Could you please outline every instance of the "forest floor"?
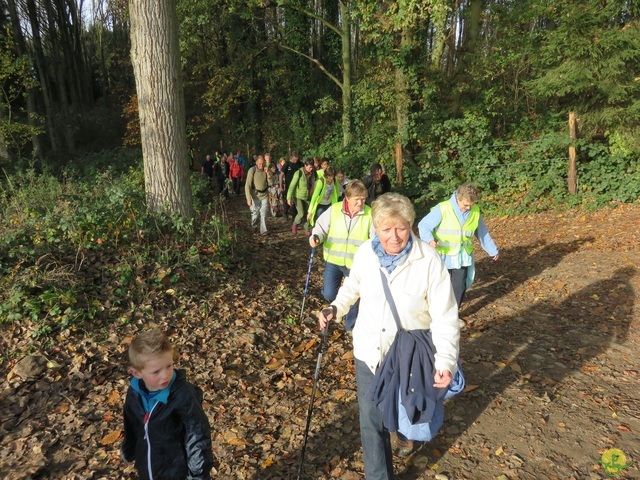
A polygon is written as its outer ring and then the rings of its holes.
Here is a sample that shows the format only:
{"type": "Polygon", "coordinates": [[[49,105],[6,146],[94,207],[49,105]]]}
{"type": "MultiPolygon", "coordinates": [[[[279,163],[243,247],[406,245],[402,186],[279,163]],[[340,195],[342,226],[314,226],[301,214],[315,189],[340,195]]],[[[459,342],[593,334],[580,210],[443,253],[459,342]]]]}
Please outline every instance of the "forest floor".
{"type": "MultiPolygon", "coordinates": [[[[579,210],[485,219],[501,252],[500,261],[492,262],[480,249],[477,254],[477,280],[468,292],[460,314],[468,325],[462,332],[461,353],[467,384],[466,392],[446,402],[444,425],[438,436],[407,459],[395,458],[397,479],[599,479],[614,475],[618,478],[640,478],[640,419],[640,204],[634,203],[587,213],[579,210]],[[601,465],[621,452],[626,456],[613,461],[621,470],[601,465]]],[[[153,315],[133,307],[128,321],[93,331],[64,331],[42,352],[32,352],[28,325],[4,324],[0,346],[4,360],[0,368],[0,479],[133,479],[136,472],[118,458],[122,427],[121,408],[128,384],[125,355],[128,342],[141,326],[155,323],[167,329],[181,354],[180,365],[205,392],[205,408],[213,429],[213,447],[219,462],[218,479],[296,479],[320,337],[310,314],[324,305],[320,294],[323,264],[320,253],[314,260],[305,311],[300,322],[300,311],[310,251],[305,234],[293,234],[284,218],[270,218],[271,235],[263,237],[250,231],[248,210],[243,196],[229,199],[226,216],[235,226],[241,244],[231,269],[208,285],[191,285],[190,294],[178,299],[161,286],[149,301],[153,315]],[[27,352],[43,354],[50,363],[21,375],[16,366],[27,352]]],[[[363,479],[351,339],[340,326],[330,333],[322,362],[304,468],[304,479],[363,479]]]]}

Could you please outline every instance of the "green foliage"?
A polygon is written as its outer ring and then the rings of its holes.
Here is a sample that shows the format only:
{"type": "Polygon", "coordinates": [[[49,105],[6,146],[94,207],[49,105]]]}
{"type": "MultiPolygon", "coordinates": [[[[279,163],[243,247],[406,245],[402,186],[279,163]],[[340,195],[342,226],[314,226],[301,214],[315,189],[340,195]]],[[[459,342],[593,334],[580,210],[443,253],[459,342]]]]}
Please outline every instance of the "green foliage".
{"type": "Polygon", "coordinates": [[[588,129],[596,128],[605,129],[615,126],[624,128],[630,123],[636,125],[640,118],[638,108],[628,108],[637,103],[640,95],[640,86],[638,79],[640,72],[640,29],[637,19],[633,20],[633,8],[629,2],[616,1],[604,2],[592,0],[587,2],[550,2],[544,12],[554,27],[540,33],[540,50],[535,57],[533,77],[527,83],[530,92],[544,100],[546,105],[557,104],[566,111],[573,109],[581,113],[584,127],[588,129]]]}
{"type": "MultiPolygon", "coordinates": [[[[94,159],[87,157],[79,160],[80,169],[70,165],[60,178],[31,169],[6,176],[0,188],[0,207],[2,214],[0,225],[0,317],[4,321],[22,321],[30,324],[34,335],[50,335],[64,328],[79,328],[98,322],[126,320],[139,307],[149,308],[158,290],[168,296],[186,294],[192,284],[209,284],[222,276],[234,248],[233,237],[222,219],[199,202],[197,220],[184,220],[180,215],[150,215],[145,209],[143,173],[139,160],[131,167],[131,157],[122,151],[113,151],[107,169],[101,171],[88,165],[94,159]]],[[[108,152],[102,152],[98,161],[108,159],[108,152]]],[[[201,196],[201,186],[192,190],[201,196]]],[[[201,176],[194,176],[195,184],[201,176]]]]}
{"type": "Polygon", "coordinates": [[[23,107],[26,91],[37,86],[32,73],[31,61],[28,56],[16,57],[11,35],[1,35],[0,40],[0,136],[6,143],[7,148],[14,152],[18,158],[33,134],[34,135],[42,133],[42,128],[36,125],[41,120],[35,113],[37,122],[33,125],[29,124],[23,107]]]}

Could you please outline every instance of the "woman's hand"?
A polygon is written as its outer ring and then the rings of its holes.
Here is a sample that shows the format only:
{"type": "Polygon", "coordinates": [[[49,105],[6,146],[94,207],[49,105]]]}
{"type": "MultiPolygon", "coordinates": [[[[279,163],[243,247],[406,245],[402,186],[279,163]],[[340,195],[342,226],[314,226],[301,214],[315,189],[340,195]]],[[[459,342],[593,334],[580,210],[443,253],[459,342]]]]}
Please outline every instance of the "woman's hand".
{"type": "Polygon", "coordinates": [[[433,248],[437,248],[437,241],[433,240],[429,242],[429,246],[430,244],[433,248]]]}
{"type": "Polygon", "coordinates": [[[312,248],[314,248],[319,245],[319,237],[316,235],[311,235],[309,238],[309,243],[312,248]]]}
{"type": "Polygon", "coordinates": [[[318,322],[320,330],[323,330],[328,324],[331,320],[335,318],[336,312],[336,306],[330,305],[325,308],[319,313],[318,322]]]}
{"type": "Polygon", "coordinates": [[[448,370],[443,371],[437,370],[434,376],[434,387],[439,388],[447,388],[453,379],[451,372],[448,370]]]}

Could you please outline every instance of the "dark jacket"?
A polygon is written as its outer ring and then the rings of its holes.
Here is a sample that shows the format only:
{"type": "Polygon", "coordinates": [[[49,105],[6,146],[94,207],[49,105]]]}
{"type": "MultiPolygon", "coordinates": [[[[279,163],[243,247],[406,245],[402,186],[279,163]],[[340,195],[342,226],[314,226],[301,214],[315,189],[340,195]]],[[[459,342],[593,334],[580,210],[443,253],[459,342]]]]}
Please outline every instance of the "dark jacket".
{"type": "Polygon", "coordinates": [[[375,199],[383,194],[391,191],[391,183],[389,177],[384,173],[379,183],[376,183],[373,175],[368,175],[362,179],[363,184],[367,190],[367,197],[366,204],[370,206],[375,199]]]}
{"type": "Polygon", "coordinates": [[[398,330],[396,337],[382,363],[376,372],[365,398],[373,401],[382,412],[384,425],[389,431],[394,432],[398,430],[398,395],[401,394],[401,401],[412,424],[427,423],[432,420],[436,404],[447,392],[447,388],[437,388],[433,386],[435,370],[434,363],[435,348],[433,344],[430,330],[398,330]]]}
{"type": "Polygon", "coordinates": [[[283,167],[281,172],[284,172],[284,185],[285,193],[288,188],[294,175],[299,169],[303,167],[303,162],[299,160],[296,162],[287,161],[283,167]]]}
{"type": "Polygon", "coordinates": [[[125,461],[134,461],[140,480],[209,480],[214,461],[211,445],[211,432],[208,420],[202,408],[202,391],[188,382],[184,370],[176,370],[176,377],[170,387],[170,393],[166,404],[159,402],[152,410],[148,417],[147,424],[148,441],[145,437],[145,425],[144,420],[146,415],[140,393],[129,387],[124,405],[124,438],[122,446],[122,456],[125,461]],[[148,459],[149,448],[152,474],[148,470],[148,459]]]}

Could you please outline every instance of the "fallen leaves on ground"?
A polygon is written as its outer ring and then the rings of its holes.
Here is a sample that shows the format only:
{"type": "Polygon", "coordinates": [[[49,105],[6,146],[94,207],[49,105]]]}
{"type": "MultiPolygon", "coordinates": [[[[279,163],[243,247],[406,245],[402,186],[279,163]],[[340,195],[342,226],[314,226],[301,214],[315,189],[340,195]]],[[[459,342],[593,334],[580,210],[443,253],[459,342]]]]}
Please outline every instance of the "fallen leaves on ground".
{"type": "MultiPolygon", "coordinates": [[[[567,212],[487,219],[491,233],[501,249],[501,259],[494,263],[478,250],[476,282],[468,292],[461,312],[468,325],[462,336],[461,350],[467,385],[465,393],[446,403],[444,426],[436,438],[408,460],[395,459],[400,479],[445,478],[589,478],[605,448],[618,447],[634,462],[640,455],[634,436],[640,427],[636,412],[640,397],[637,374],[640,369],[637,353],[639,276],[640,205],[632,204],[601,212],[567,212]]],[[[126,349],[139,329],[155,323],[168,331],[181,356],[179,365],[205,393],[204,407],[212,424],[214,451],[220,462],[219,479],[286,479],[297,475],[320,339],[312,312],[321,310],[322,259],[316,254],[303,315],[299,315],[309,257],[305,235],[293,235],[284,219],[270,219],[271,235],[265,238],[250,234],[243,200],[233,197],[228,211],[245,248],[232,264],[226,285],[213,289],[206,285],[181,299],[160,278],[152,315],[136,315],[131,322],[101,327],[99,332],[65,330],[48,344],[30,366],[16,368],[31,350],[29,324],[3,324],[0,408],[0,477],[6,479],[137,478],[133,467],[118,458],[122,431],[121,407],[128,385],[126,349]]],[[[351,337],[336,325],[326,343],[311,419],[304,468],[307,478],[363,478],[351,337]]]]}

